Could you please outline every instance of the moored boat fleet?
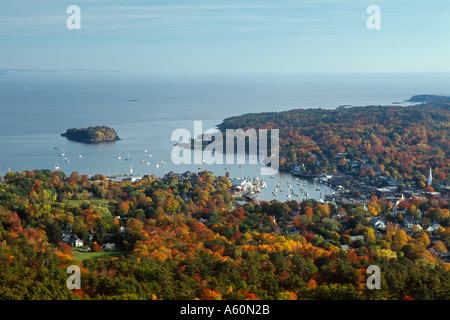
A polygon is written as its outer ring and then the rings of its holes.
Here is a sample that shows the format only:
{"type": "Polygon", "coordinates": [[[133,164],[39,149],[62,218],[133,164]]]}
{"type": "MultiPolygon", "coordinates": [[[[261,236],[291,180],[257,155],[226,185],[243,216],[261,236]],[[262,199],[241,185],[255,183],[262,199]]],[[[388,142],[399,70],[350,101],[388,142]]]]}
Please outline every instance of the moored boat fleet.
{"type": "Polygon", "coordinates": [[[294,178],[294,183],[290,180],[286,180],[286,188],[283,188],[282,184],[279,180],[276,184],[272,192],[273,197],[276,198],[280,196],[289,199],[302,199],[309,198],[312,190],[319,192],[319,201],[323,202],[322,192],[319,186],[317,186],[317,179],[314,179],[314,183],[312,186],[307,180],[302,180],[298,178],[294,178]]]}

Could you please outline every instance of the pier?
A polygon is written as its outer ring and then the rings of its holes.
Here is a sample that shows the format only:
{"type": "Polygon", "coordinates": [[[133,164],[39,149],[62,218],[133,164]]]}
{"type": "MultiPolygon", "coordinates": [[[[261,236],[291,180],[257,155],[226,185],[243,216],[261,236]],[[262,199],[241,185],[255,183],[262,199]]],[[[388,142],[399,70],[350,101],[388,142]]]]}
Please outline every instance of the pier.
{"type": "Polygon", "coordinates": [[[259,202],[258,194],[262,189],[267,187],[265,180],[261,180],[256,177],[250,178],[245,179],[239,178],[230,179],[231,185],[231,192],[233,196],[238,197],[242,197],[250,201],[259,202]]]}

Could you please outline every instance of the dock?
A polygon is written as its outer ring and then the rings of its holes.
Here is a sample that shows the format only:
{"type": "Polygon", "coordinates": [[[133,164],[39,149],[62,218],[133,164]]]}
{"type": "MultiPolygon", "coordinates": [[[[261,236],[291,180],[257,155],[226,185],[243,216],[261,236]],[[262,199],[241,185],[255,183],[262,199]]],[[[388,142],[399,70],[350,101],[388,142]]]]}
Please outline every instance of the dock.
{"type": "Polygon", "coordinates": [[[256,177],[250,178],[244,179],[240,178],[230,179],[231,184],[232,184],[231,188],[231,192],[234,197],[242,197],[250,201],[259,202],[258,193],[263,189],[267,187],[265,180],[261,180],[256,177]]]}

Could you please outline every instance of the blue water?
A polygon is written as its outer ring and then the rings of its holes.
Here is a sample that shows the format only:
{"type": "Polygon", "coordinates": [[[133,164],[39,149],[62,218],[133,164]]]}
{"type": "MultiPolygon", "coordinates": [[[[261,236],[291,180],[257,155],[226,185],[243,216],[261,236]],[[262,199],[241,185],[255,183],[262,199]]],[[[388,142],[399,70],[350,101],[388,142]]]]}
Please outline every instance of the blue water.
{"type": "MultiPolygon", "coordinates": [[[[297,108],[334,108],[340,105],[385,105],[403,101],[416,94],[450,94],[450,74],[396,75],[332,75],[276,76],[166,77],[129,75],[118,73],[105,74],[85,73],[36,73],[18,74],[0,75],[0,176],[9,171],[31,170],[44,168],[54,170],[57,163],[67,175],[74,171],[88,175],[103,174],[107,175],[128,174],[132,165],[135,175],[152,174],[161,176],[170,171],[181,172],[188,170],[197,172],[198,164],[186,165],[176,165],[171,162],[170,155],[175,142],[170,140],[174,129],[185,128],[193,134],[194,120],[203,120],[203,130],[212,128],[228,117],[250,112],[281,111],[297,108]],[[86,127],[92,125],[106,125],[114,128],[122,140],[109,144],[88,145],[70,141],[60,136],[67,128],[86,127]],[[129,153],[132,161],[124,161],[129,153]],[[62,147],[66,156],[60,156],[62,147]]],[[[227,166],[232,177],[259,176],[260,165],[227,165],[203,166],[217,175],[223,175],[227,166]]],[[[260,194],[261,198],[270,200],[275,182],[293,179],[288,175],[277,174],[274,178],[262,177],[270,186],[260,194]]],[[[332,190],[322,186],[320,191],[310,190],[311,197],[321,198],[332,190]]]]}

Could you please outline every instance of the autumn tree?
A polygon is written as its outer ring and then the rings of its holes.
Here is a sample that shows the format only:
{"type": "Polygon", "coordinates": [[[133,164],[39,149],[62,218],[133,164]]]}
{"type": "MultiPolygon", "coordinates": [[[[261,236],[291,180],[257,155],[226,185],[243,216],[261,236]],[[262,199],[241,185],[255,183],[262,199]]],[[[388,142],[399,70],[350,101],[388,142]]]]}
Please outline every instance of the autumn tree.
{"type": "Polygon", "coordinates": [[[129,212],[130,208],[129,204],[125,201],[121,201],[118,205],[117,208],[117,212],[119,215],[124,216],[129,212]]]}

